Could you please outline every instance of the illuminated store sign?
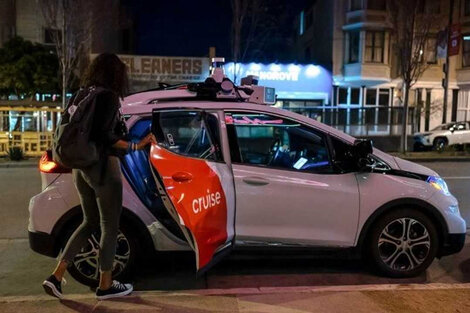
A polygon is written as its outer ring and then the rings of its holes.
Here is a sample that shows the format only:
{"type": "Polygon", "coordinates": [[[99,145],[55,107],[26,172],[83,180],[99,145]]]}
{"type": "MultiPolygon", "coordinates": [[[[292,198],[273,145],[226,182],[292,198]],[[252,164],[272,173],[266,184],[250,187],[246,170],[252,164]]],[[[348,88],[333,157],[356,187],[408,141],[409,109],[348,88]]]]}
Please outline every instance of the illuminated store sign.
{"type": "Polygon", "coordinates": [[[226,75],[231,79],[235,79],[237,84],[240,82],[240,78],[249,75],[254,75],[259,77],[259,85],[261,85],[275,88],[278,99],[318,99],[323,100],[327,103],[330,96],[332,85],[332,77],[330,72],[321,66],[313,65],[283,64],[263,64],[255,63],[241,64],[227,63],[225,66],[226,75]]]}

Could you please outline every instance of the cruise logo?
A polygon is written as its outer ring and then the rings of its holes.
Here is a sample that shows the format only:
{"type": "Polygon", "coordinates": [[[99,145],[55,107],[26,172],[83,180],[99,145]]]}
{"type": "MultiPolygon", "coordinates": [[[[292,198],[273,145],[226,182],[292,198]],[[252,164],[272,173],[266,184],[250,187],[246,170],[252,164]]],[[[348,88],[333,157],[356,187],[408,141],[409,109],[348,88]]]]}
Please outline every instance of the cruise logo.
{"type": "Polygon", "coordinates": [[[192,203],[192,208],[194,213],[197,214],[201,212],[208,209],[216,206],[220,204],[221,200],[221,193],[219,192],[211,193],[209,189],[207,189],[207,194],[198,198],[193,200],[192,203]]]}

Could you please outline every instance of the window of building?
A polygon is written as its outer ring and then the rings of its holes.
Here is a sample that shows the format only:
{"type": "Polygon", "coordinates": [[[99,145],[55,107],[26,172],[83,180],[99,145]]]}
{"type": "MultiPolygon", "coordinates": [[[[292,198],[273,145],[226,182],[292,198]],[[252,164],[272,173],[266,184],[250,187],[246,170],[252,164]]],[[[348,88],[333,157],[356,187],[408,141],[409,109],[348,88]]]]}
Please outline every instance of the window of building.
{"type": "Polygon", "coordinates": [[[388,89],[379,89],[378,105],[383,106],[389,106],[390,94],[390,90],[388,89]]]}
{"type": "Polygon", "coordinates": [[[350,105],[359,105],[360,103],[360,88],[350,88],[350,105]]]}
{"type": "Polygon", "coordinates": [[[367,5],[367,9],[372,10],[386,10],[386,1],[384,0],[368,0],[367,5]]]}
{"type": "Polygon", "coordinates": [[[432,36],[428,38],[426,42],[426,62],[430,64],[436,64],[437,62],[437,38],[436,36],[432,36]]]}
{"type": "Polygon", "coordinates": [[[362,0],[351,0],[350,3],[350,5],[351,11],[360,10],[362,10],[363,9],[362,0]]]}
{"type": "Polygon", "coordinates": [[[347,63],[355,63],[359,62],[359,51],[360,35],[359,31],[348,32],[349,36],[349,46],[348,53],[349,51],[347,63]]]}
{"type": "Polygon", "coordinates": [[[56,37],[61,35],[60,34],[59,30],[55,29],[48,28],[44,29],[44,43],[47,44],[54,44],[54,38],[58,38],[56,37]]]}
{"type": "Polygon", "coordinates": [[[313,10],[309,10],[306,15],[305,18],[305,28],[306,30],[310,28],[312,26],[313,22],[313,10]]]}
{"type": "Polygon", "coordinates": [[[347,105],[348,103],[348,89],[346,88],[339,88],[338,91],[338,104],[343,105],[347,105]]]}
{"type": "Polygon", "coordinates": [[[417,9],[418,13],[435,14],[439,14],[440,12],[440,0],[418,0],[417,9]]]}
{"type": "Polygon", "coordinates": [[[303,35],[304,31],[304,22],[305,14],[303,10],[300,12],[299,23],[299,35],[303,35]]]}
{"type": "Polygon", "coordinates": [[[367,89],[366,92],[366,105],[371,105],[375,106],[377,101],[377,89],[367,89]]]}
{"type": "Polygon", "coordinates": [[[470,0],[464,0],[464,14],[465,16],[469,16],[470,14],[470,0]]]}
{"type": "Polygon", "coordinates": [[[463,36],[462,53],[462,66],[465,67],[469,67],[470,65],[470,34],[468,34],[463,36]]]}
{"type": "Polygon", "coordinates": [[[384,32],[367,31],[366,33],[365,54],[365,61],[370,62],[383,63],[384,45],[384,32]]]}
{"type": "Polygon", "coordinates": [[[329,154],[324,135],[310,128],[293,121],[288,120],[275,116],[265,114],[232,112],[226,115],[227,125],[234,125],[240,153],[240,163],[250,165],[265,166],[263,167],[320,173],[332,173],[332,168],[330,163],[329,154]]]}

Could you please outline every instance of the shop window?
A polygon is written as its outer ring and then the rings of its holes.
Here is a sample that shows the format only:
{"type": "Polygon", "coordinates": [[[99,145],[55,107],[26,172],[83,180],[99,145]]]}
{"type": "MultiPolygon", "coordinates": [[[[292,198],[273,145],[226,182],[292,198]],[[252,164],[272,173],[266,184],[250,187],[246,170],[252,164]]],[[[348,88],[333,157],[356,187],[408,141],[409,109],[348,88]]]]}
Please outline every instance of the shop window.
{"type": "Polygon", "coordinates": [[[384,45],[384,32],[374,32],[368,31],[366,33],[365,56],[365,61],[370,62],[383,63],[384,45]]]}
{"type": "Polygon", "coordinates": [[[366,105],[370,105],[374,106],[376,105],[377,89],[367,89],[366,92],[366,105]]]}
{"type": "Polygon", "coordinates": [[[462,65],[463,67],[467,67],[470,66],[470,34],[467,34],[463,36],[462,59],[462,65]]]}
{"type": "Polygon", "coordinates": [[[437,51],[436,38],[437,40],[436,36],[431,36],[433,37],[428,38],[426,42],[426,62],[429,64],[436,64],[437,62],[436,49],[437,51]]]}
{"type": "Polygon", "coordinates": [[[360,10],[364,9],[363,8],[362,4],[362,0],[351,0],[350,3],[350,5],[351,11],[360,10]]]}
{"type": "Polygon", "coordinates": [[[349,51],[347,63],[357,63],[359,60],[359,53],[360,35],[359,31],[348,32],[349,36],[349,42],[348,51],[349,51]]]}
{"type": "Polygon", "coordinates": [[[380,10],[382,11],[386,9],[386,1],[384,0],[368,0],[367,5],[367,9],[372,10],[380,10]]]}
{"type": "Polygon", "coordinates": [[[255,165],[273,168],[320,173],[331,173],[332,169],[330,164],[329,155],[324,135],[310,128],[296,122],[265,114],[232,112],[227,114],[228,125],[234,125],[240,153],[240,163],[250,165],[255,165]]]}

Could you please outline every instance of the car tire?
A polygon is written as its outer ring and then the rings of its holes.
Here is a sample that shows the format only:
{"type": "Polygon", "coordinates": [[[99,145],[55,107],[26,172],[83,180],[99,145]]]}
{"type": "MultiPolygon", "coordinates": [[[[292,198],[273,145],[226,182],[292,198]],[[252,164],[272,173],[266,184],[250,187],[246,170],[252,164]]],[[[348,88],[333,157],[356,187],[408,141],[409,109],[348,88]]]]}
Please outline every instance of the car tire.
{"type": "Polygon", "coordinates": [[[427,269],[437,255],[439,242],[436,226],[430,218],[418,210],[412,209],[397,209],[380,217],[372,227],[368,237],[367,251],[368,259],[379,273],[389,277],[397,278],[414,277],[420,274],[427,269]]]}
{"type": "Polygon", "coordinates": [[[437,137],[433,142],[433,149],[440,152],[444,150],[447,147],[448,143],[447,139],[443,137],[437,137]]]}
{"type": "MultiPolygon", "coordinates": [[[[82,248],[67,269],[71,276],[80,283],[93,288],[98,286],[99,282],[98,254],[99,244],[99,231],[90,237],[86,246],[82,248]]],[[[131,231],[131,227],[125,223],[121,222],[117,240],[116,253],[113,271],[113,278],[121,281],[125,281],[129,279],[133,273],[133,269],[139,254],[139,242],[135,235],[135,231],[131,231]]],[[[77,227],[71,227],[72,231],[68,232],[67,241],[77,227]]]]}

